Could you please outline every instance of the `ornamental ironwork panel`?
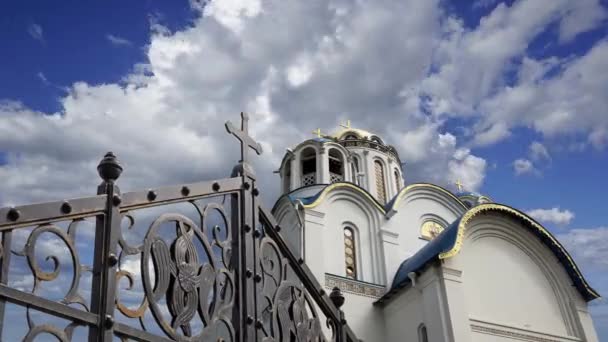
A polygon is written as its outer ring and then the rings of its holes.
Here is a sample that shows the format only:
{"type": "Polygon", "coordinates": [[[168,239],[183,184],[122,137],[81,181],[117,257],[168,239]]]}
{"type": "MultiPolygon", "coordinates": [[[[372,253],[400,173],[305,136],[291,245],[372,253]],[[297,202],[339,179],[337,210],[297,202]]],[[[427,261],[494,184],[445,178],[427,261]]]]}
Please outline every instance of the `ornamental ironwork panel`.
{"type": "Polygon", "coordinates": [[[328,295],[303,262],[290,249],[280,234],[280,228],[270,213],[259,204],[256,177],[247,157],[249,147],[260,155],[262,147],[248,135],[246,114],[242,114],[240,130],[228,122],[225,128],[241,142],[241,159],[229,178],[214,181],[155,188],[121,194],[117,182],[123,169],[111,152],[105,155],[97,168],[101,179],[96,196],[0,209],[0,337],[4,340],[112,341],[291,341],[357,341],[339,308],[345,300],[337,288],[328,295]],[[25,322],[21,328],[13,322],[25,322]]]}

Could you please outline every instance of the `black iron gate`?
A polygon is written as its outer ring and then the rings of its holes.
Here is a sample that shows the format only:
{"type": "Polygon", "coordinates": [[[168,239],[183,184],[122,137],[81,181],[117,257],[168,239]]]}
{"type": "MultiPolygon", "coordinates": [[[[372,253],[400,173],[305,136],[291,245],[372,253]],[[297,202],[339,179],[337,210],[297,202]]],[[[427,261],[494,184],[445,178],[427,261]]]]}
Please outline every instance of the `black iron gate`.
{"type": "Polygon", "coordinates": [[[0,282],[0,335],[4,341],[15,339],[18,322],[26,326],[18,338],[28,341],[53,337],[61,341],[81,340],[98,341],[123,340],[156,341],[356,341],[339,308],[344,300],[338,290],[327,294],[304,263],[290,251],[273,216],[259,204],[255,174],[247,161],[248,148],[261,154],[261,147],[247,134],[247,116],[242,114],[241,130],[226,122],[226,129],[241,141],[241,159],[230,178],[215,181],[165,187],[121,194],[116,182],[123,169],[111,152],[99,164],[98,171],[102,181],[96,196],[0,209],[1,255],[0,282]],[[25,321],[13,318],[18,311],[24,313],[25,321]],[[52,292],[46,284],[59,283],[52,292]]]}

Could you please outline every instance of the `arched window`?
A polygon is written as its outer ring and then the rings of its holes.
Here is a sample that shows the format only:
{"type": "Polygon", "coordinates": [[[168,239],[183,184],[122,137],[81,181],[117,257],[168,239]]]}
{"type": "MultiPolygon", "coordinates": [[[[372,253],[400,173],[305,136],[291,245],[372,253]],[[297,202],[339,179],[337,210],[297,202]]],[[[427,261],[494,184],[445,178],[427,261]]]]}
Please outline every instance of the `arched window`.
{"type": "Polygon", "coordinates": [[[291,159],[288,159],[285,164],[284,168],[283,181],[283,192],[286,193],[290,191],[291,175],[291,159]]]}
{"type": "Polygon", "coordinates": [[[330,183],[334,183],[344,181],[344,163],[342,154],[336,149],[331,149],[329,152],[329,165],[330,179],[330,183]]]}
{"type": "Polygon", "coordinates": [[[372,141],[378,144],[384,145],[383,144],[382,140],[378,137],[377,136],[373,136],[369,139],[372,141]]]}
{"type": "Polygon", "coordinates": [[[428,342],[428,335],[426,326],[422,323],[423,324],[420,324],[418,328],[418,332],[419,342],[428,342]]]}
{"type": "Polygon", "coordinates": [[[399,191],[401,187],[401,181],[400,183],[401,176],[400,178],[399,172],[396,168],[394,171],[395,181],[395,183],[397,191],[399,191]]]}
{"type": "Polygon", "coordinates": [[[347,278],[357,279],[356,254],[355,234],[354,230],[350,227],[344,227],[344,239],[345,261],[345,270],[347,278]]]}
{"type": "Polygon", "coordinates": [[[355,135],[353,134],[349,134],[345,136],[344,139],[345,140],[356,140],[359,138],[355,135]]]}
{"type": "Polygon", "coordinates": [[[377,199],[382,203],[386,203],[386,185],[384,173],[384,168],[381,162],[377,160],[374,162],[375,168],[376,183],[376,187],[377,199]]]}
{"type": "Polygon", "coordinates": [[[360,185],[359,182],[358,176],[359,172],[359,161],[357,157],[353,156],[352,159],[352,165],[351,163],[352,169],[352,182],[355,184],[360,185]]]}
{"type": "Polygon", "coordinates": [[[316,184],[316,151],[313,147],[308,147],[302,151],[301,156],[301,165],[302,171],[301,186],[313,185],[316,184]]]}

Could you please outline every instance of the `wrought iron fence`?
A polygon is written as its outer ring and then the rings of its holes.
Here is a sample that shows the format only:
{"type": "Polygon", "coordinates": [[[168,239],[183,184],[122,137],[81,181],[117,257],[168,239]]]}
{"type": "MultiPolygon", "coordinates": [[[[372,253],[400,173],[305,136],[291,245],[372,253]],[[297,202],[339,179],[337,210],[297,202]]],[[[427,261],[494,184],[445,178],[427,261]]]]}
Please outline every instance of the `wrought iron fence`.
{"type": "Polygon", "coordinates": [[[0,231],[2,239],[0,246],[0,336],[5,340],[15,339],[12,311],[25,311],[26,328],[19,338],[29,341],[51,336],[61,341],[83,340],[96,341],[124,340],[153,341],[357,341],[339,308],[345,301],[337,289],[328,295],[305,264],[292,253],[282,236],[274,217],[259,204],[255,175],[247,160],[248,148],[261,154],[261,148],[247,133],[247,115],[242,114],[241,130],[227,122],[226,129],[241,141],[241,159],[230,178],[215,181],[157,188],[121,194],[117,184],[122,168],[113,154],[109,152],[98,165],[101,181],[96,196],[0,209],[0,231]],[[47,285],[52,283],[59,283],[52,292],[47,285]]]}

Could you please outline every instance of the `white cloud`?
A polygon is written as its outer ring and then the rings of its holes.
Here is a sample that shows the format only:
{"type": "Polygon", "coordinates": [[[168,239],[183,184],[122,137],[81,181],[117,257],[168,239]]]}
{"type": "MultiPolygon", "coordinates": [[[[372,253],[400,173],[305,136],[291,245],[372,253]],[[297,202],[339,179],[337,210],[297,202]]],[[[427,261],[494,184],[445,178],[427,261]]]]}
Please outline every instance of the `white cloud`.
{"type": "MultiPolygon", "coordinates": [[[[354,127],[372,130],[399,149],[408,181],[430,181],[446,185],[459,178],[472,190],[481,188],[487,167],[485,160],[475,154],[474,146],[497,143],[512,133],[515,126],[522,125],[540,130],[544,134],[558,134],[575,130],[586,132],[593,127],[588,140],[600,147],[604,120],[596,114],[605,99],[604,63],[602,43],[585,56],[568,60],[550,59],[523,61],[520,72],[515,61],[523,56],[531,40],[552,22],[563,20],[567,1],[550,2],[522,0],[509,7],[500,3],[474,28],[467,28],[459,18],[445,17],[439,1],[426,0],[359,2],[335,0],[325,3],[290,0],[190,2],[201,16],[181,31],[171,32],[161,25],[162,18],[151,17],[152,28],[146,63],[137,65],[120,83],[93,85],[81,82],[73,84],[61,100],[62,108],[58,113],[40,113],[18,103],[5,101],[0,104],[0,141],[8,162],[0,167],[0,175],[5,181],[0,196],[1,203],[21,203],[92,194],[98,181],[95,165],[107,150],[114,150],[126,168],[119,184],[123,190],[227,176],[238,155],[235,141],[221,129],[225,119],[237,120],[240,110],[250,111],[252,134],[264,145],[265,155],[256,159],[258,175],[269,175],[278,165],[285,148],[312,136],[308,133],[317,126],[329,133],[341,120],[350,119],[354,127]],[[473,122],[471,134],[456,137],[442,127],[450,116],[464,116],[473,122]],[[517,74],[516,84],[507,87],[502,77],[507,69],[517,74]],[[555,68],[564,68],[560,73],[548,73],[555,68]]],[[[260,177],[261,187],[271,202],[278,194],[277,177],[260,177]]]]}
{"type": "Polygon", "coordinates": [[[608,104],[608,100],[604,95],[608,90],[608,75],[602,71],[608,68],[608,41],[601,41],[592,48],[586,55],[560,62],[557,70],[552,77],[535,80],[531,78],[523,78],[514,86],[504,88],[481,103],[480,107],[484,112],[488,113],[491,120],[504,120],[508,118],[507,122],[518,123],[533,128],[544,135],[550,137],[583,133],[588,135],[588,140],[598,149],[604,145],[594,143],[594,138],[602,131],[608,129],[608,116],[604,114],[608,104]]]}
{"type": "Polygon", "coordinates": [[[553,223],[559,225],[566,225],[570,223],[575,216],[574,213],[567,209],[563,210],[557,207],[554,207],[550,209],[535,209],[527,211],[528,215],[544,223],[553,223]]]}
{"type": "Polygon", "coordinates": [[[469,149],[458,147],[456,137],[449,133],[439,134],[435,125],[428,124],[402,134],[395,134],[393,141],[397,142],[396,147],[401,151],[400,158],[406,162],[405,177],[408,182],[416,182],[420,181],[433,182],[450,189],[456,180],[460,180],[465,186],[467,190],[475,191],[479,189],[483,183],[486,170],[486,162],[483,158],[473,155],[469,149]]]}
{"type": "Polygon", "coordinates": [[[529,173],[533,173],[533,174],[538,172],[534,167],[534,166],[530,160],[521,158],[522,159],[516,159],[513,163],[513,167],[516,175],[521,175],[529,173]]]}
{"type": "Polygon", "coordinates": [[[41,81],[43,84],[47,85],[51,84],[50,83],[43,72],[39,72],[38,71],[37,76],[41,81]]]}
{"type": "Polygon", "coordinates": [[[589,134],[593,129],[608,127],[608,117],[604,112],[607,106],[605,94],[608,90],[607,75],[603,72],[607,67],[608,51],[601,42],[584,56],[562,59],[552,56],[537,60],[527,56],[527,48],[537,36],[555,23],[560,26],[560,38],[569,39],[580,33],[597,27],[602,24],[606,11],[597,0],[576,2],[561,0],[547,2],[540,0],[521,0],[509,6],[499,3],[475,28],[468,28],[460,18],[450,17],[444,20],[442,36],[433,55],[433,72],[422,81],[420,92],[429,98],[427,108],[433,116],[476,118],[471,135],[473,145],[487,145],[499,142],[507,138],[514,127],[528,127],[548,136],[569,135],[579,133],[589,134]],[[510,80],[514,72],[517,76],[514,82],[510,80]],[[588,15],[591,20],[584,19],[588,15]]]}
{"type": "Polygon", "coordinates": [[[129,40],[122,37],[116,36],[111,34],[107,34],[106,37],[107,40],[112,44],[116,46],[131,46],[132,44],[133,43],[129,40]]]}
{"type": "Polygon", "coordinates": [[[484,146],[493,144],[511,135],[511,133],[507,125],[501,121],[490,126],[487,130],[477,133],[474,139],[474,144],[480,146],[484,146]]]}
{"type": "Polygon", "coordinates": [[[33,23],[29,25],[27,30],[31,37],[42,42],[44,42],[43,29],[39,24],[33,23]]]}
{"type": "Polygon", "coordinates": [[[516,159],[513,163],[513,167],[516,175],[520,175],[529,173],[537,175],[542,175],[541,170],[538,166],[551,161],[551,157],[548,151],[545,146],[541,143],[537,141],[533,141],[528,148],[528,154],[529,158],[522,158],[516,159]]]}
{"type": "Polygon", "coordinates": [[[551,159],[550,155],[548,151],[542,143],[535,141],[530,144],[529,149],[529,154],[532,160],[536,161],[549,160],[551,159]]]}
{"type": "MultiPolygon", "coordinates": [[[[417,0],[376,3],[334,2],[330,5],[290,0],[286,1],[252,2],[223,1],[200,7],[201,17],[183,30],[171,33],[156,21],[147,50],[148,64],[138,66],[118,84],[93,85],[81,82],[71,85],[68,94],[61,99],[62,109],[56,113],[37,112],[22,104],[4,101],[0,106],[0,144],[7,153],[6,164],[0,166],[0,176],[4,179],[0,202],[16,204],[90,195],[100,181],[94,168],[106,151],[113,150],[124,165],[124,172],[118,182],[123,191],[228,176],[238,154],[236,142],[222,129],[225,119],[238,120],[239,111],[248,110],[251,117],[250,131],[264,146],[264,156],[255,159],[261,185],[267,201],[275,200],[278,190],[278,178],[271,173],[278,165],[286,147],[310,137],[310,131],[320,125],[325,132],[331,131],[339,122],[327,119],[339,116],[351,118],[354,126],[377,132],[389,143],[398,143],[391,140],[388,122],[401,122],[398,132],[420,129],[428,123],[418,114],[417,98],[403,98],[401,90],[414,88],[426,71],[439,25],[440,10],[436,1],[417,0]],[[294,65],[301,69],[295,83],[289,83],[287,76],[294,65]]],[[[448,170],[448,164],[458,146],[450,146],[439,160],[428,154],[416,160],[419,170],[429,164],[439,170],[448,170]]],[[[437,139],[439,124],[431,123],[430,135],[437,139]]],[[[452,168],[468,163],[466,158],[454,162],[452,168]]],[[[415,179],[417,173],[413,167],[407,174],[415,179]]]]}
{"type": "Polygon", "coordinates": [[[569,7],[565,9],[566,14],[562,20],[559,29],[559,38],[561,42],[566,42],[571,40],[581,33],[596,27],[604,22],[608,16],[608,11],[601,5],[600,0],[578,0],[569,2],[569,7]]]}
{"type": "Polygon", "coordinates": [[[555,236],[564,246],[575,261],[585,276],[590,285],[604,297],[595,300],[589,303],[589,310],[591,313],[599,337],[607,336],[608,332],[608,301],[604,298],[608,292],[608,247],[608,227],[603,226],[589,229],[572,229],[555,236]]]}
{"type": "MultiPolygon", "coordinates": [[[[204,10],[205,14],[213,17],[222,24],[234,32],[238,33],[243,30],[245,20],[257,16],[262,10],[262,0],[224,0],[222,1],[215,1],[209,2],[201,1],[200,6],[196,6],[201,10],[204,10]]],[[[192,3],[198,5],[197,1],[192,3]]]]}
{"type": "Polygon", "coordinates": [[[312,75],[312,68],[306,58],[302,58],[293,65],[288,67],[286,71],[287,75],[287,79],[291,86],[298,87],[308,83],[312,75]]]}
{"type": "Polygon", "coordinates": [[[596,268],[603,272],[608,271],[608,249],[605,247],[608,246],[608,227],[600,227],[591,229],[573,229],[569,230],[565,233],[556,235],[558,239],[574,257],[576,261],[590,268],[596,268]]]}

